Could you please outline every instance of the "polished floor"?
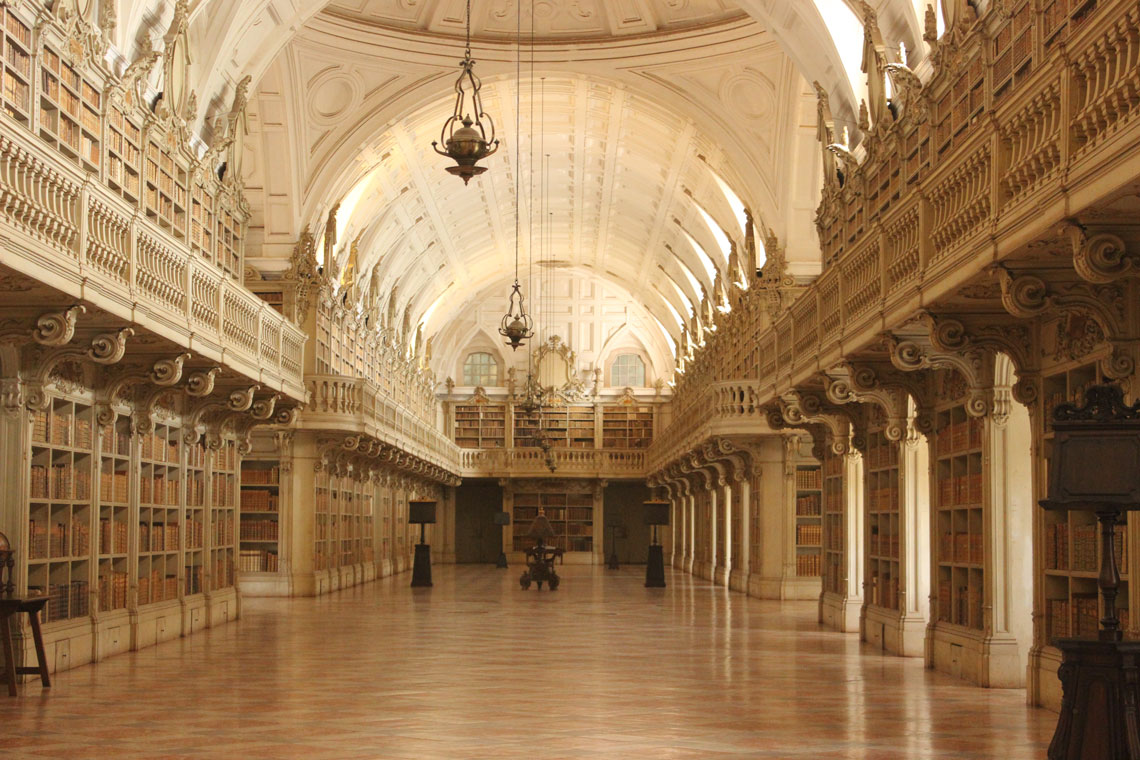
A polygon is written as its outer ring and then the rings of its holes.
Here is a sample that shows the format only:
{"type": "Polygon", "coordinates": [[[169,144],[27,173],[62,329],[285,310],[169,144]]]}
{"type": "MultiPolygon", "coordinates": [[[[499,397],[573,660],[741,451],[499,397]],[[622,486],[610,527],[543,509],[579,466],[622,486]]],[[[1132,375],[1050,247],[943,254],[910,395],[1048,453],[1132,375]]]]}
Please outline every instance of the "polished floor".
{"type": "Polygon", "coordinates": [[[0,701],[0,744],[5,758],[241,758],[506,760],[719,758],[1042,759],[1057,716],[1025,707],[1024,691],[983,690],[923,669],[921,661],[880,655],[860,645],[854,636],[821,631],[814,621],[815,604],[758,601],[681,575],[670,575],[668,589],[645,590],[640,567],[617,571],[567,565],[558,592],[519,589],[518,568],[499,572],[487,566],[435,567],[435,588],[411,590],[408,574],[312,600],[247,600],[241,622],[58,675],[50,691],[28,684],[19,698],[0,701]]]}

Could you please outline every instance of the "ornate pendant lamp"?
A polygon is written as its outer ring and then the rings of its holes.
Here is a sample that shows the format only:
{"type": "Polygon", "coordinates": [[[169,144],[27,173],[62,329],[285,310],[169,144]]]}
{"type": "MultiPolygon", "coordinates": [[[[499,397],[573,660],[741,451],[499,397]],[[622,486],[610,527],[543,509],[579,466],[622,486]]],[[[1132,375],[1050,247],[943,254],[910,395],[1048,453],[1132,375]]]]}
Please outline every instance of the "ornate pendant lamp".
{"type": "Polygon", "coordinates": [[[518,21],[516,63],[516,120],[515,165],[514,169],[515,185],[515,275],[507,310],[502,319],[499,331],[514,351],[533,335],[532,321],[525,308],[525,303],[519,283],[520,218],[521,166],[521,154],[520,150],[521,134],[520,108],[521,104],[521,1],[518,7],[518,21]]]}
{"type": "Polygon", "coordinates": [[[477,166],[477,162],[493,154],[498,150],[499,142],[495,137],[494,121],[484,112],[480,97],[481,81],[472,71],[475,64],[471,54],[471,2],[468,0],[466,8],[466,36],[465,59],[460,62],[461,72],[455,84],[456,100],[454,112],[444,123],[439,142],[433,141],[433,149],[439,154],[453,159],[457,165],[445,168],[448,172],[461,177],[467,185],[471,178],[486,171],[487,167],[477,166]],[[470,97],[470,111],[465,110],[470,97]],[[439,149],[440,142],[444,144],[444,149],[439,149]]]}

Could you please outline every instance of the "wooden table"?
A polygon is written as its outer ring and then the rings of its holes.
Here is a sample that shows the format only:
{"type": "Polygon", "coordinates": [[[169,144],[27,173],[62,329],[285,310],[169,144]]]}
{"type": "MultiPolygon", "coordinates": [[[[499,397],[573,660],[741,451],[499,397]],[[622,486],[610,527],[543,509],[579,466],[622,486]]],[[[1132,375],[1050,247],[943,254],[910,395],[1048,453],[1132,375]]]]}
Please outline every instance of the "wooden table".
{"type": "Polygon", "coordinates": [[[5,672],[9,695],[14,697],[18,695],[16,675],[21,674],[39,674],[44,688],[51,686],[46,660],[39,615],[49,600],[45,595],[35,597],[0,597],[0,641],[3,649],[5,672]],[[10,626],[12,616],[23,612],[29,615],[38,662],[38,667],[15,667],[15,655],[10,626]]]}

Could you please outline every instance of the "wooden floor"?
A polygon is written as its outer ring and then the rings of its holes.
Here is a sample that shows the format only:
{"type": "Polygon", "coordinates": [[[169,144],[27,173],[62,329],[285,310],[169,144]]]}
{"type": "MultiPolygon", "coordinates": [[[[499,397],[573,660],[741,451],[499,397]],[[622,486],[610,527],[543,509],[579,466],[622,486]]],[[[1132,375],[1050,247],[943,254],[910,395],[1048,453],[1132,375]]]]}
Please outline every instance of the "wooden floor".
{"type": "Polygon", "coordinates": [[[669,589],[643,589],[643,567],[615,571],[566,565],[558,592],[519,590],[517,568],[499,572],[488,566],[435,567],[435,588],[411,590],[407,574],[318,599],[246,600],[242,622],[58,675],[50,691],[28,683],[19,698],[0,701],[0,737],[6,758],[396,758],[434,759],[713,758],[934,758],[1018,760],[1043,757],[1057,716],[1025,707],[1024,691],[983,690],[923,669],[921,661],[879,655],[862,646],[855,636],[821,631],[815,623],[815,604],[758,601],[679,575],[669,575],[669,589]]]}

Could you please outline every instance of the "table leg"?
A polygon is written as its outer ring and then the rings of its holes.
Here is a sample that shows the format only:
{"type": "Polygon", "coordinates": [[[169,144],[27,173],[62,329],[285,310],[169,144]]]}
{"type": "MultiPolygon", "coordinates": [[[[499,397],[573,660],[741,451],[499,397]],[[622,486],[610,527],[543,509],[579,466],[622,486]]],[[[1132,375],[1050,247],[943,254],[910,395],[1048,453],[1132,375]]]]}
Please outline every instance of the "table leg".
{"type": "Polygon", "coordinates": [[[38,614],[38,610],[34,610],[29,613],[35,648],[37,654],[40,676],[43,687],[48,688],[51,686],[50,678],[47,663],[40,622],[38,614]]]}
{"type": "Polygon", "coordinates": [[[9,696],[14,697],[18,695],[16,676],[16,665],[13,644],[10,629],[10,615],[2,615],[0,619],[0,642],[2,642],[5,665],[5,676],[8,686],[9,696]]]}

